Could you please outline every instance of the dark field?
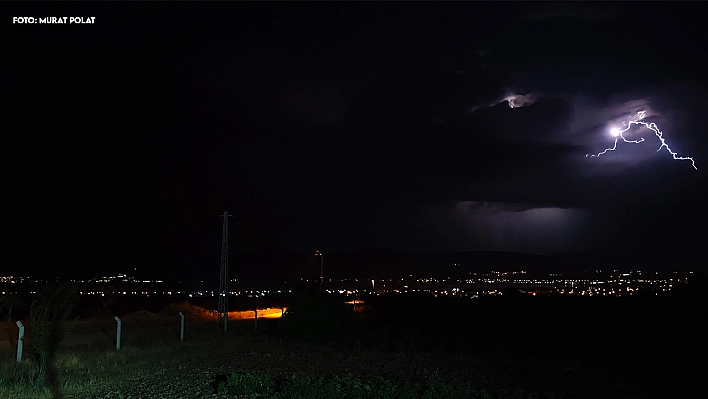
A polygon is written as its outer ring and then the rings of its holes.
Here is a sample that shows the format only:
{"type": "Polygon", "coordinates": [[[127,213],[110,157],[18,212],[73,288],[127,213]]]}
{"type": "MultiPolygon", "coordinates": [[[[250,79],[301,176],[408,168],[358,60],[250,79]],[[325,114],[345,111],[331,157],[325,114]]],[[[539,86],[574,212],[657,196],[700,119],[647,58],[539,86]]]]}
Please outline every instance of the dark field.
{"type": "Polygon", "coordinates": [[[535,297],[519,296],[512,298],[484,298],[469,301],[439,298],[431,300],[394,297],[374,304],[370,324],[376,326],[372,336],[387,336],[383,349],[401,354],[438,353],[451,358],[485,359],[496,375],[512,384],[519,384],[532,391],[563,393],[563,396],[594,397],[593,392],[603,396],[632,397],[677,397],[705,387],[708,326],[708,311],[705,301],[685,296],[601,298],[565,297],[535,297]]]}
{"type": "MultiPolygon", "coordinates": [[[[0,384],[0,397],[71,397],[222,397],[215,393],[215,383],[234,372],[260,371],[282,379],[293,374],[379,376],[398,382],[420,380],[439,369],[441,378],[452,385],[482,387],[494,397],[618,398],[701,397],[708,387],[705,378],[708,371],[708,311],[704,294],[674,293],[661,296],[637,296],[620,298],[510,295],[490,298],[436,298],[408,295],[362,297],[365,303],[354,312],[341,305],[344,299],[314,296],[306,300],[287,297],[246,303],[235,298],[232,303],[241,310],[285,305],[291,306],[283,319],[261,319],[256,333],[253,320],[230,321],[228,334],[222,335],[208,312],[181,304],[169,304],[165,298],[153,298],[142,308],[149,312],[136,312],[140,304],[131,298],[113,303],[105,311],[124,316],[122,350],[114,352],[115,320],[105,317],[82,318],[59,350],[57,372],[61,387],[47,391],[0,384]],[[179,310],[188,313],[185,342],[179,343],[179,310]],[[68,357],[75,367],[61,367],[68,357]]],[[[7,374],[13,360],[17,326],[1,323],[3,374],[7,374]]],[[[32,362],[30,325],[27,319],[28,341],[25,347],[27,362],[32,362]]]]}

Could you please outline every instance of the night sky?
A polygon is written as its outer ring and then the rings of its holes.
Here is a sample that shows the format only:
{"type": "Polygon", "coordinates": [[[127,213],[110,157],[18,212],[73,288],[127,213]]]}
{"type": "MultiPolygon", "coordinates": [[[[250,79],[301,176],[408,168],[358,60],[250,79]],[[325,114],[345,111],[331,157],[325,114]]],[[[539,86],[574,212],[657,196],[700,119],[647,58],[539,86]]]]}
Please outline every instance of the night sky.
{"type": "Polygon", "coordinates": [[[666,259],[678,268],[705,269],[708,144],[705,125],[707,56],[706,3],[156,3],[13,3],[0,5],[0,143],[2,235],[0,274],[94,274],[134,268],[186,274],[204,268],[218,268],[221,246],[221,214],[229,210],[232,254],[277,247],[327,253],[368,247],[431,252],[483,250],[544,253],[586,251],[620,254],[630,259],[666,259]],[[625,133],[627,140],[646,139],[638,144],[618,142],[616,151],[589,158],[614,144],[610,131],[642,112],[661,129],[669,147],[679,155],[694,157],[697,170],[687,161],[674,160],[652,131],[636,126],[625,133]],[[95,24],[12,24],[12,16],[95,16],[95,24]]]}

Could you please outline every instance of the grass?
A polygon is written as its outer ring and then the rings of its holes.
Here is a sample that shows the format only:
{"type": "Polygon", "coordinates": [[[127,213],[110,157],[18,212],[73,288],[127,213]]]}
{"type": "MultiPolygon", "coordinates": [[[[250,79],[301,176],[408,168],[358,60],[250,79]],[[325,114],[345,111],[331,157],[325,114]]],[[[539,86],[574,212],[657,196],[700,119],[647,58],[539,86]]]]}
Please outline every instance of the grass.
{"type": "MultiPolygon", "coordinates": [[[[168,306],[162,316],[147,313],[136,316],[122,317],[123,323],[121,349],[115,351],[115,323],[112,319],[96,319],[81,322],[80,328],[84,328],[84,334],[75,334],[58,348],[55,356],[47,368],[46,385],[39,374],[39,363],[33,345],[34,338],[29,328],[25,337],[24,360],[17,364],[12,344],[0,349],[0,399],[9,398],[19,399],[27,398],[81,397],[133,380],[138,380],[148,375],[160,372],[170,365],[175,365],[187,358],[203,351],[204,343],[221,337],[215,326],[216,317],[213,313],[185,302],[168,306]],[[185,342],[179,342],[179,321],[178,312],[183,312],[187,319],[185,326],[185,342]]],[[[252,325],[246,322],[230,324],[231,336],[238,336],[252,331],[252,325]]],[[[15,333],[13,324],[1,329],[9,338],[15,333]]]]}
{"type": "Polygon", "coordinates": [[[48,398],[53,397],[55,391],[69,397],[91,392],[112,386],[119,382],[135,379],[156,368],[154,359],[167,358],[175,352],[174,345],[158,345],[142,348],[134,347],[124,348],[119,351],[112,350],[106,351],[84,350],[60,350],[57,354],[54,362],[49,371],[55,374],[56,378],[54,383],[47,386],[40,386],[36,384],[38,369],[37,361],[32,358],[26,358],[21,363],[17,363],[3,355],[0,361],[0,398],[48,398]]]}
{"type": "Polygon", "coordinates": [[[0,399],[47,398],[56,397],[59,391],[63,397],[83,397],[88,394],[106,389],[131,380],[137,380],[152,373],[157,373],[167,366],[176,364],[195,353],[201,352],[206,342],[221,337],[214,324],[192,320],[186,324],[185,342],[178,342],[178,331],[173,331],[166,327],[131,331],[124,326],[124,340],[120,350],[115,350],[108,340],[99,344],[93,343],[82,345],[61,345],[48,371],[54,377],[45,387],[37,384],[39,367],[30,345],[25,345],[24,358],[21,363],[16,363],[14,351],[10,349],[0,350],[0,399]]]}
{"type": "Polygon", "coordinates": [[[218,393],[241,397],[265,397],[273,399],[307,399],[311,398],[332,399],[482,399],[511,398],[515,399],[553,397],[553,395],[542,395],[518,391],[509,394],[493,395],[483,389],[449,383],[443,380],[439,373],[434,373],[420,382],[407,381],[396,383],[382,377],[364,378],[352,374],[328,376],[296,375],[278,380],[263,372],[250,372],[246,373],[234,373],[218,386],[218,393]]]}
{"type": "Polygon", "coordinates": [[[272,394],[275,390],[275,382],[268,374],[258,373],[234,373],[225,381],[220,383],[217,389],[218,393],[238,396],[247,395],[267,395],[272,394]]]}
{"type": "MultiPolygon", "coordinates": [[[[145,346],[125,347],[120,350],[92,350],[73,347],[61,347],[50,370],[55,372],[55,386],[39,387],[32,383],[37,377],[38,364],[30,355],[20,364],[15,363],[11,351],[0,352],[0,399],[55,398],[59,392],[63,398],[76,398],[89,396],[127,382],[140,380],[149,375],[158,375],[165,369],[180,363],[217,341],[221,342],[228,337],[223,350],[237,347],[274,348],[266,335],[249,334],[229,337],[213,336],[190,342],[169,341],[157,342],[145,346]]],[[[436,373],[414,380],[391,380],[380,376],[366,377],[349,374],[326,376],[316,373],[289,375],[276,375],[267,370],[231,374],[218,388],[219,392],[239,397],[266,397],[274,399],[320,398],[393,399],[439,399],[545,398],[549,396],[517,392],[502,395],[461,384],[448,382],[436,373]]],[[[317,352],[322,353],[325,349],[309,345],[303,348],[290,344],[282,348],[285,352],[308,353],[317,352]]],[[[213,324],[204,327],[214,331],[213,324]]]]}
{"type": "MultiPolygon", "coordinates": [[[[706,344],[698,338],[707,331],[699,323],[706,311],[674,314],[684,308],[661,302],[657,310],[623,322],[636,304],[625,301],[587,301],[563,298],[553,302],[476,301],[475,306],[444,302],[430,310],[426,302],[409,303],[400,298],[382,300],[370,315],[361,317],[341,342],[328,339],[310,340],[296,339],[324,327],[309,322],[310,313],[297,309],[282,319],[256,334],[252,320],[233,320],[225,337],[216,328],[214,314],[186,303],[169,306],[162,315],[123,316],[123,343],[120,352],[112,348],[110,335],[116,333],[113,319],[85,321],[83,341],[60,347],[52,367],[54,383],[47,388],[37,387],[37,364],[32,357],[31,344],[26,340],[26,361],[16,365],[12,349],[0,350],[0,398],[51,398],[59,391],[64,398],[85,397],[131,381],[152,381],[145,378],[157,375],[156,386],[166,385],[167,377],[183,382],[181,364],[190,364],[186,371],[202,370],[202,363],[195,369],[194,357],[200,357],[206,366],[222,353],[226,360],[200,381],[203,392],[216,390],[215,376],[239,371],[226,377],[221,391],[237,396],[263,396],[277,399],[305,397],[342,398],[465,398],[525,399],[559,397],[567,399],[604,398],[637,398],[660,393],[669,398],[705,385],[704,368],[685,368],[681,364],[698,364],[706,352],[706,344]],[[179,343],[179,311],[187,315],[185,342],[179,343]],[[440,312],[435,323],[421,323],[419,313],[440,312]],[[597,322],[588,326],[576,315],[581,312],[597,322]],[[443,370],[442,378],[431,378],[427,370],[443,370]],[[240,354],[250,360],[235,370],[240,354]],[[337,357],[347,368],[338,369],[337,357]],[[352,356],[360,360],[341,361],[352,356]],[[335,376],[330,373],[355,373],[335,376]],[[166,369],[173,374],[161,376],[166,369]]],[[[17,332],[15,326],[10,326],[8,336],[17,332]]]]}
{"type": "MultiPolygon", "coordinates": [[[[32,356],[31,345],[26,346],[25,362],[15,364],[11,351],[0,352],[0,398],[44,398],[57,397],[57,393],[66,398],[83,397],[115,387],[126,382],[137,381],[151,375],[157,375],[170,366],[176,366],[215,343],[240,345],[259,342],[255,347],[268,348],[270,344],[285,343],[293,353],[322,353],[325,349],[336,350],[330,345],[309,345],[303,349],[298,346],[307,344],[296,340],[280,340],[281,334],[253,334],[253,323],[246,321],[230,323],[228,336],[223,338],[215,326],[211,314],[185,303],[171,306],[166,309],[167,317],[147,316],[124,317],[122,349],[117,351],[111,347],[110,339],[78,346],[65,345],[60,347],[50,369],[53,378],[47,388],[36,384],[38,364],[32,356]],[[178,318],[174,317],[180,310],[190,318],[186,324],[186,342],[178,342],[178,318]]],[[[266,373],[234,373],[221,386],[220,391],[236,396],[251,395],[265,396],[278,399],[319,397],[326,398],[426,398],[518,398],[545,397],[518,391],[500,394],[497,389],[491,394],[483,390],[444,381],[438,375],[415,381],[385,379],[381,377],[358,377],[350,374],[342,376],[322,376],[323,371],[304,375],[272,374],[274,370],[266,369],[266,373]]],[[[418,350],[414,336],[397,332],[384,338],[391,341],[406,339],[404,348],[393,353],[396,357],[425,356],[425,351],[418,350]]],[[[365,350],[378,360],[386,354],[372,347],[365,350]]],[[[114,333],[114,321],[108,320],[104,324],[106,334],[114,333]]]]}

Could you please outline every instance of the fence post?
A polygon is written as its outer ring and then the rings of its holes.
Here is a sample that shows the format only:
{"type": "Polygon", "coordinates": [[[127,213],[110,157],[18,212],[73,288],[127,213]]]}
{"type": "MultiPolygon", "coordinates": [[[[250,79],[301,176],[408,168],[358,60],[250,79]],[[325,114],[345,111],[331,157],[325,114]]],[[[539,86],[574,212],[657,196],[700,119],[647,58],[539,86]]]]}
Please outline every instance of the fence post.
{"type": "Polygon", "coordinates": [[[258,310],[256,306],[255,311],[255,331],[257,331],[258,321],[258,310]]]}
{"type": "Polygon", "coordinates": [[[117,322],[117,331],[116,344],[116,348],[117,350],[120,349],[121,337],[121,327],[122,323],[120,319],[116,316],[114,318],[117,322]]]}
{"type": "Polygon", "coordinates": [[[185,324],[184,314],[181,312],[179,312],[180,318],[181,316],[180,329],[180,341],[183,341],[184,339],[184,322],[185,324]]]}
{"type": "Polygon", "coordinates": [[[17,347],[17,355],[16,360],[18,363],[22,361],[23,344],[24,336],[24,332],[25,328],[22,322],[18,320],[16,324],[19,328],[19,333],[17,347]]]}

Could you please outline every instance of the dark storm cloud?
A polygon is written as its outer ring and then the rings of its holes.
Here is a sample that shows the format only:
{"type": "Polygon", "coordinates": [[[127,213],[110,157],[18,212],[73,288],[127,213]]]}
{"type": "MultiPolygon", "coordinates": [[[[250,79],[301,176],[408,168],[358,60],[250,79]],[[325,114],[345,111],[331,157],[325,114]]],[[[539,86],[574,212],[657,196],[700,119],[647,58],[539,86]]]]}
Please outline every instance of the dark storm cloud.
{"type": "Polygon", "coordinates": [[[522,18],[534,21],[539,21],[553,19],[573,19],[593,21],[603,21],[617,18],[619,15],[619,10],[611,4],[595,3],[586,3],[550,2],[534,5],[522,18]]]}
{"type": "Polygon", "coordinates": [[[348,107],[349,97],[346,87],[340,86],[333,84],[321,84],[313,83],[304,85],[296,85],[286,88],[282,98],[282,107],[283,111],[296,117],[304,119],[306,123],[313,125],[326,125],[342,123],[346,120],[348,107]]]}
{"type": "Polygon", "coordinates": [[[466,201],[464,202],[460,202],[455,206],[461,210],[484,210],[490,213],[509,212],[521,212],[540,207],[535,205],[516,203],[490,202],[476,201],[466,201]]]}
{"type": "MultiPolygon", "coordinates": [[[[627,143],[609,157],[586,159],[585,154],[599,152],[613,144],[608,130],[644,110],[647,121],[656,122],[663,130],[668,143],[682,150],[678,153],[702,158],[705,146],[699,123],[688,123],[700,119],[705,97],[704,84],[696,82],[679,83],[656,74],[664,65],[653,63],[647,55],[664,49],[649,37],[645,46],[636,41],[630,44],[626,36],[615,36],[616,24],[609,30],[596,32],[588,25],[567,27],[569,38],[549,37],[547,43],[532,43],[521,36],[517,46],[507,44],[498,49],[496,61],[518,79],[505,88],[506,94],[487,104],[473,104],[468,118],[459,118],[445,128],[461,139],[438,160],[451,167],[437,172],[444,180],[433,185],[439,205],[448,203],[435,213],[450,225],[465,212],[470,218],[485,222],[487,235],[501,237],[496,229],[506,225],[507,239],[497,238],[496,248],[524,247],[523,237],[544,237],[533,242],[539,248],[566,248],[590,245],[604,234],[611,242],[597,248],[618,249],[625,245],[653,242],[650,234],[627,233],[640,224],[649,233],[667,229],[674,213],[677,224],[681,224],[685,215],[693,213],[704,194],[700,188],[701,175],[684,162],[674,161],[666,151],[656,153],[659,143],[652,133],[643,132],[648,145],[631,147],[627,143]],[[570,223],[555,225],[559,230],[575,237],[573,245],[557,236],[541,234],[531,226],[551,215],[570,223]],[[518,215],[535,210],[556,209],[522,223],[518,215]],[[514,95],[525,100],[519,109],[510,109],[508,101],[514,95]],[[546,55],[553,52],[552,59],[539,59],[527,49],[539,49],[546,55]],[[464,154],[466,160],[456,164],[454,154],[464,154]],[[583,50],[590,47],[599,50],[591,56],[583,50]],[[570,234],[584,228],[589,234],[570,234]],[[576,33],[582,35],[578,41],[571,40],[576,33]],[[613,231],[617,222],[626,226],[613,231]]],[[[589,19],[598,22],[611,14],[582,15],[581,9],[552,9],[534,20],[589,19]]],[[[469,232],[469,243],[481,241],[480,226],[458,226],[452,241],[469,232]]]]}
{"type": "MultiPolygon", "coordinates": [[[[549,104],[564,104],[543,110],[535,108],[536,104],[520,109],[511,109],[498,105],[497,113],[489,112],[493,116],[505,115],[501,122],[490,123],[500,131],[530,125],[531,129],[521,129],[517,132],[516,145],[524,149],[528,156],[527,160],[517,154],[507,158],[514,167],[495,177],[487,184],[470,191],[489,196],[485,200],[508,201],[502,195],[509,195],[517,201],[521,198],[519,192],[526,191],[525,200],[549,206],[596,208],[615,202],[619,188],[595,190],[591,189],[603,181],[610,185],[635,186],[635,191],[622,194],[626,200],[634,204],[642,197],[652,198],[653,194],[647,183],[657,172],[662,175],[661,168],[668,168],[676,173],[695,173],[690,166],[674,160],[664,151],[657,153],[659,142],[652,132],[647,129],[642,134],[647,141],[641,145],[619,143],[617,151],[608,153],[599,158],[585,158],[587,152],[598,152],[612,145],[613,138],[609,133],[610,127],[618,126],[641,110],[645,111],[647,120],[657,122],[664,129],[666,141],[680,149],[694,140],[684,142],[684,138],[701,136],[684,131],[669,135],[677,119],[671,116],[677,108],[661,108],[645,93],[619,94],[607,99],[585,95],[558,95],[549,104]],[[622,174],[634,176],[626,182],[619,183],[618,177],[622,174]],[[508,116],[523,110],[529,115],[517,114],[512,119],[508,116]],[[684,172],[678,172],[683,166],[684,172]],[[529,190],[520,190],[523,186],[529,190]]],[[[513,136],[507,133],[498,135],[499,140],[507,140],[510,149],[513,136]]],[[[688,154],[698,151],[699,147],[693,146],[693,151],[684,151],[688,154]]],[[[484,200],[480,198],[467,197],[463,200],[484,200]]],[[[540,99],[555,97],[538,94],[540,99]]],[[[470,188],[480,183],[469,181],[470,188]]],[[[506,155],[503,150],[497,153],[501,156],[506,155]]],[[[701,98],[696,94],[687,98],[701,98]]]]}
{"type": "MultiPolygon", "coordinates": [[[[285,244],[305,250],[387,246],[414,250],[481,249],[559,251],[605,245],[660,244],[660,238],[704,214],[703,168],[708,156],[702,119],[706,103],[703,5],[527,3],[257,3],[157,4],[149,10],[117,3],[106,4],[106,23],[96,25],[91,35],[59,30],[52,35],[18,26],[3,45],[13,95],[10,143],[24,146],[2,158],[19,177],[12,182],[19,207],[13,214],[32,214],[32,226],[49,219],[67,238],[51,245],[57,253],[80,250],[79,238],[92,236],[111,213],[101,248],[154,248],[156,262],[169,263],[194,252],[218,251],[220,227],[217,215],[227,209],[234,214],[234,248],[238,250],[285,244]],[[607,130],[640,111],[661,127],[669,144],[680,153],[695,157],[700,171],[673,159],[646,135],[647,146],[625,144],[601,158],[585,158],[613,144],[607,130]],[[47,195],[58,198],[47,212],[36,214],[47,195]],[[94,195],[76,203],[61,191],[94,195]],[[39,188],[21,192],[24,178],[39,188]]],[[[22,237],[32,237],[32,230],[14,217],[22,237]]],[[[673,248],[696,243],[677,233],[673,248]]]]}
{"type": "MultiPolygon", "coordinates": [[[[488,101],[471,87],[465,87],[464,82],[475,81],[464,75],[436,69],[447,62],[444,58],[440,63],[433,63],[427,68],[412,68],[413,72],[390,81],[376,99],[353,110],[360,118],[353,121],[357,128],[320,130],[322,136],[314,140],[296,143],[303,153],[310,150],[313,160],[298,163],[299,176],[323,176],[330,185],[328,198],[345,197],[388,202],[409,201],[433,204],[443,201],[476,201],[481,200],[501,202],[528,201],[527,206],[594,207],[587,199],[586,181],[578,182],[579,177],[590,179],[593,173],[603,174],[604,158],[594,165],[587,164],[584,156],[594,147],[607,145],[606,127],[642,109],[657,118],[647,98],[629,94],[618,94],[608,100],[569,93],[518,93],[522,107],[510,108],[504,100],[509,94],[471,112],[464,107],[488,101]],[[435,115],[445,93],[453,93],[443,108],[451,109],[451,116],[441,123],[431,123],[429,115],[435,115]],[[379,113],[377,118],[366,118],[373,107],[379,113]],[[339,182],[340,177],[355,174],[357,178],[339,182]],[[400,95],[405,90],[411,91],[409,96],[400,95]],[[323,170],[309,169],[308,164],[323,170]],[[412,97],[417,101],[410,107],[412,97]]],[[[502,82],[497,82],[494,94],[509,92],[502,82]]],[[[317,123],[310,123],[310,132],[317,132],[317,123]]],[[[285,171],[283,180],[287,181],[293,170],[285,171]]],[[[632,157],[626,156],[620,162],[632,163],[632,157]]],[[[299,106],[307,106],[310,101],[304,101],[299,106]]]]}

